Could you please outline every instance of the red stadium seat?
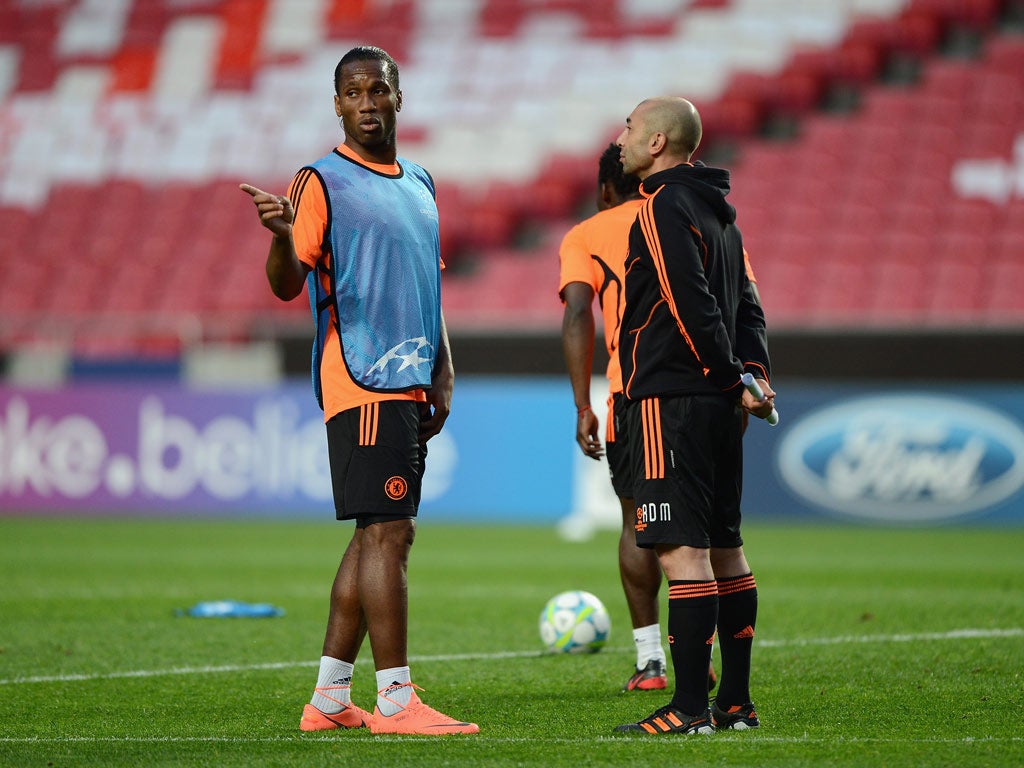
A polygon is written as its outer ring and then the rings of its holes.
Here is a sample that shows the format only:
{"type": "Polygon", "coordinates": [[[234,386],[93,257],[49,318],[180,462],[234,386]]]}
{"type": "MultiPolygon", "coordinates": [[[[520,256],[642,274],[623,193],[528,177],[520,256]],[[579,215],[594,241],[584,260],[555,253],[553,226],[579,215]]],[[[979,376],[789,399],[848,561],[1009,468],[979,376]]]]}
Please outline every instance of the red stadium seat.
{"type": "Polygon", "coordinates": [[[1024,69],[1024,36],[1008,34],[994,37],[986,43],[983,54],[985,66],[991,71],[997,71],[1012,75],[1019,75],[1024,69]]]}
{"type": "Polygon", "coordinates": [[[1000,0],[913,0],[910,4],[910,10],[917,13],[928,14],[943,22],[953,22],[980,27],[992,24],[998,15],[1000,8],[1000,0]]]}

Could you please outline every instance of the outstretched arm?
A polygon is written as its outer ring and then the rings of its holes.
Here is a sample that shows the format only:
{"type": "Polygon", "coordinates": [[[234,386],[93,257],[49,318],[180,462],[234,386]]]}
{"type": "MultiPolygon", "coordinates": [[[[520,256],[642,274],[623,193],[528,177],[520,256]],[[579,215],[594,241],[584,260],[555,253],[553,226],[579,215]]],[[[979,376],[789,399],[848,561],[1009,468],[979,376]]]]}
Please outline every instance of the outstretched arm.
{"type": "Polygon", "coordinates": [[[257,209],[261,222],[273,235],[266,263],[266,274],[273,293],[282,300],[291,300],[302,292],[310,267],[298,258],[292,238],[292,227],[295,217],[295,213],[291,200],[286,196],[277,196],[248,184],[241,184],[240,189],[250,195],[257,209]]]}

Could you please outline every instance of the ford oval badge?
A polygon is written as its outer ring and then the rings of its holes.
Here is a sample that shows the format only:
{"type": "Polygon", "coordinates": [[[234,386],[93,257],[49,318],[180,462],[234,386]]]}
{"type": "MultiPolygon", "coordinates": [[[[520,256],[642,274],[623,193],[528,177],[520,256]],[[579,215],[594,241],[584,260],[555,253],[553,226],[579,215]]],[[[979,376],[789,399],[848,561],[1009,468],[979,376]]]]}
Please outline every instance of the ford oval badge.
{"type": "Polygon", "coordinates": [[[897,394],[862,398],[819,410],[794,423],[782,438],[778,455],[779,469],[784,482],[799,496],[827,511],[871,520],[906,523],[937,521],[971,513],[1001,503],[1024,486],[1024,432],[1017,422],[995,411],[953,396],[897,394]]]}

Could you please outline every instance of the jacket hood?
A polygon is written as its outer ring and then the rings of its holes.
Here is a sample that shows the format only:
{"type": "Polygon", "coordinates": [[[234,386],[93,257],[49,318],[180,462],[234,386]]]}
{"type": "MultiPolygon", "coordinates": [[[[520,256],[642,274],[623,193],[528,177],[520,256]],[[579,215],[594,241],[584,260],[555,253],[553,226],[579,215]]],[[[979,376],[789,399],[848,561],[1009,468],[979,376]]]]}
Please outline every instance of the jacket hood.
{"type": "Polygon", "coordinates": [[[725,199],[730,190],[730,174],[728,170],[696,164],[694,165],[683,164],[649,175],[642,183],[641,188],[645,195],[651,195],[660,187],[667,184],[680,184],[685,186],[705,201],[713,210],[718,219],[724,224],[733,224],[736,219],[736,209],[725,199]]]}

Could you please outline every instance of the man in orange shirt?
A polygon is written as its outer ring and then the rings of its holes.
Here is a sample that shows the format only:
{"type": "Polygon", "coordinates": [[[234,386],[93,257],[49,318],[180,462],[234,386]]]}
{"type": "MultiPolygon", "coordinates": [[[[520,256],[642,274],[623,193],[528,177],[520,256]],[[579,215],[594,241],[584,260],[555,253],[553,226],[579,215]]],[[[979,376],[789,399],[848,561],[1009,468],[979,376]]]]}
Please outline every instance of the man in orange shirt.
{"type": "Polygon", "coordinates": [[[252,197],[263,224],[273,235],[265,269],[272,291],[283,300],[293,300],[306,286],[317,326],[312,383],[324,411],[337,519],[355,519],[355,531],[345,551],[334,582],[317,684],[300,722],[302,731],[368,727],[375,733],[424,734],[477,733],[478,725],[446,716],[422,703],[411,680],[407,650],[407,561],[414,537],[427,440],[441,430],[450,409],[454,375],[440,302],[440,249],[433,179],[423,168],[397,155],[395,129],[402,102],[397,63],[384,50],[368,46],[351,49],[336,66],[334,105],[346,138],[340,147],[296,173],[286,196],[277,196],[243,183],[240,188],[252,197]],[[355,658],[368,633],[377,672],[377,701],[372,715],[353,704],[350,689],[355,658]]]}

